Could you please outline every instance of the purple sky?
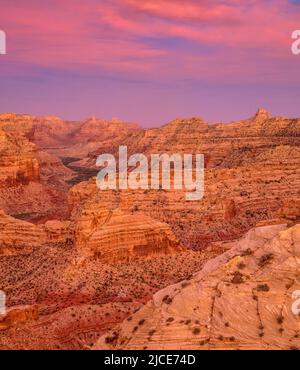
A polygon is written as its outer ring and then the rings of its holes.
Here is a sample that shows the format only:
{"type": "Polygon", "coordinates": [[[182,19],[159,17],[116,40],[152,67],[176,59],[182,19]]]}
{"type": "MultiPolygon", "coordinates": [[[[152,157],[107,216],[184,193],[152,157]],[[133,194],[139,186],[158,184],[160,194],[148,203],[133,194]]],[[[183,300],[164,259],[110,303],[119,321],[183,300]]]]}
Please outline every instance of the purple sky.
{"type": "Polygon", "coordinates": [[[296,29],[300,29],[300,5],[298,0],[211,0],[51,0],[0,0],[0,28],[7,33],[8,54],[0,57],[0,112],[10,111],[40,115],[57,115],[67,119],[82,119],[93,115],[105,118],[118,117],[124,120],[137,122],[145,126],[158,126],[174,118],[196,115],[204,117],[208,121],[228,121],[252,116],[258,106],[264,106],[275,115],[300,116],[300,57],[291,53],[291,33],[296,29]]]}

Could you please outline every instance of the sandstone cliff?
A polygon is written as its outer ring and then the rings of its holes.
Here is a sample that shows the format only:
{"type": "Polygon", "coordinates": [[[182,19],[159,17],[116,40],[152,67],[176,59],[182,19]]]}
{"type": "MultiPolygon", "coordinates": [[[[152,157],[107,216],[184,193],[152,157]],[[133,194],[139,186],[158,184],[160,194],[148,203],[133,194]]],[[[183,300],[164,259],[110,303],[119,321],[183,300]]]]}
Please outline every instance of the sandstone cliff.
{"type": "Polygon", "coordinates": [[[102,207],[100,204],[91,203],[84,208],[76,221],[75,236],[76,234],[76,247],[85,253],[94,255],[102,261],[109,263],[136,258],[140,258],[153,257],[157,255],[163,255],[180,252],[184,250],[179,244],[168,225],[154,220],[140,212],[132,214],[125,213],[119,209],[111,211],[102,207]]]}
{"type": "Polygon", "coordinates": [[[61,160],[51,154],[37,148],[35,144],[28,139],[31,128],[31,117],[23,117],[21,121],[13,121],[13,115],[0,116],[0,206],[5,212],[15,216],[29,220],[43,217],[50,218],[56,217],[61,218],[65,217],[67,213],[66,194],[68,188],[67,181],[73,177],[73,172],[62,164],[61,160]]]}
{"type": "Polygon", "coordinates": [[[102,344],[125,348],[179,347],[179,341],[184,348],[298,348],[296,321],[288,315],[289,295],[298,283],[298,226],[286,228],[299,223],[300,176],[299,119],[274,117],[261,108],[252,118],[227,124],[208,125],[202,118],[177,119],[160,128],[144,130],[117,120],[108,121],[92,118],[82,122],[67,122],[55,117],[38,117],[9,114],[0,116],[0,149],[1,153],[0,206],[6,213],[0,212],[0,288],[6,292],[8,308],[38,305],[39,316],[33,321],[30,315],[4,328],[0,335],[0,348],[23,349],[84,349],[92,347],[102,335],[126,319],[121,328],[102,338],[102,344]],[[95,157],[103,152],[117,154],[119,144],[128,145],[129,153],[142,152],[149,156],[153,153],[205,153],[205,198],[199,202],[186,202],[185,191],[172,190],[100,191],[95,183],[95,157]],[[266,226],[252,231],[241,241],[236,241],[255,225],[266,226]],[[205,262],[228,250],[228,252],[202,269],[205,262]],[[151,299],[154,293],[154,303],[148,303],[139,313],[133,313],[151,299]],[[68,194],[68,187],[83,180],[88,180],[73,187],[68,194]],[[127,339],[122,343],[122,332],[126,332],[127,339]],[[155,293],[168,286],[167,290],[155,293]],[[294,286],[286,287],[295,281],[294,286]]]}
{"type": "Polygon", "coordinates": [[[138,210],[157,220],[168,224],[181,244],[196,249],[202,248],[215,241],[233,240],[242,236],[246,231],[255,226],[258,222],[278,218],[280,211],[287,199],[299,199],[300,179],[300,147],[289,145],[282,145],[278,146],[234,152],[224,161],[222,166],[205,169],[205,196],[200,202],[185,201],[185,190],[158,191],[154,190],[115,191],[101,191],[97,188],[95,178],[77,185],[71,189],[68,196],[70,208],[74,212],[84,206],[85,202],[99,204],[109,209],[121,208],[126,212],[133,210],[138,210]]]}
{"type": "Polygon", "coordinates": [[[1,170],[0,175],[0,187],[9,187],[19,185],[27,185],[31,182],[39,182],[39,164],[37,159],[35,158],[34,147],[27,139],[20,134],[9,134],[0,129],[0,166],[1,170]]]}
{"type": "Polygon", "coordinates": [[[38,320],[38,308],[35,304],[35,306],[25,306],[15,307],[8,310],[6,314],[2,317],[1,315],[0,317],[0,332],[4,330],[6,330],[10,328],[27,322],[34,321],[38,320]]]}
{"type": "Polygon", "coordinates": [[[99,207],[89,208],[79,219],[76,237],[67,231],[75,225],[74,220],[61,231],[61,224],[53,221],[38,226],[5,217],[9,227],[4,226],[2,234],[0,225],[0,234],[6,244],[4,254],[0,255],[0,273],[1,289],[7,293],[7,307],[38,305],[39,318],[33,322],[29,316],[26,320],[5,327],[0,336],[0,349],[89,349],[101,335],[129,316],[149,300],[153,293],[169,284],[188,278],[192,271],[198,271],[209,258],[221,252],[220,248],[207,252],[197,253],[180,248],[166,225],[160,223],[140,215],[122,215],[122,213],[103,210],[101,215],[99,207]],[[105,238],[97,239],[91,251],[89,243],[84,243],[89,236],[89,231],[103,234],[105,238]],[[112,223],[105,224],[106,214],[111,215],[112,223]],[[66,237],[67,232],[67,238],[57,240],[58,235],[66,237]],[[25,253],[26,246],[34,246],[25,253]],[[138,246],[137,251],[133,250],[133,246],[138,246]],[[141,247],[143,253],[138,253],[141,247]]]}
{"type": "Polygon", "coordinates": [[[38,248],[46,244],[53,245],[61,243],[65,244],[71,237],[69,228],[70,224],[69,222],[49,221],[42,225],[36,225],[16,219],[7,215],[2,211],[0,211],[0,255],[26,254],[32,252],[34,248],[38,248]]]}
{"type": "Polygon", "coordinates": [[[100,349],[261,349],[292,349],[300,347],[299,333],[300,329],[300,318],[292,313],[293,291],[299,290],[300,224],[288,229],[283,224],[255,229],[251,231],[229,251],[206,264],[204,268],[191,279],[169,287],[155,294],[152,301],[148,303],[128,320],[100,339],[95,348],[100,349]]]}

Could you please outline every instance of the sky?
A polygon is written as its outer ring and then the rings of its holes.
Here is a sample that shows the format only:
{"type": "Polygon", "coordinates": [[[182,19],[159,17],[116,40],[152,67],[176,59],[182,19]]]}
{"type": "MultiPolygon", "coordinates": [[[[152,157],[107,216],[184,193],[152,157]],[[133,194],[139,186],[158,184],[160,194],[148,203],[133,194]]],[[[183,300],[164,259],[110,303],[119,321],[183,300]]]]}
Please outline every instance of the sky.
{"type": "Polygon", "coordinates": [[[7,34],[7,55],[0,55],[0,112],[12,112],[39,115],[56,115],[68,120],[79,120],[94,116],[108,119],[115,117],[140,124],[145,127],[159,126],[177,117],[201,116],[208,122],[229,121],[253,116],[258,107],[265,107],[274,115],[300,117],[300,57],[291,53],[291,33],[300,28],[300,1],[296,0],[87,0],[0,0],[0,29],[7,34]]]}

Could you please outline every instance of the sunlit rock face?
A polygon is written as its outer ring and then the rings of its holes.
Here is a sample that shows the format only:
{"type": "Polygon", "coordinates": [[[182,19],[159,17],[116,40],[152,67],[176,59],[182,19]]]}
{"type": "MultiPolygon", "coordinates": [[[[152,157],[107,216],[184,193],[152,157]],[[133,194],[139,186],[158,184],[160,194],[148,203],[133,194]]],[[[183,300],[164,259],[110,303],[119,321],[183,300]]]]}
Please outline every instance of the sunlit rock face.
{"type": "Polygon", "coordinates": [[[292,291],[297,290],[299,271],[298,240],[300,172],[300,120],[272,116],[262,108],[252,118],[227,124],[208,124],[201,118],[176,119],[157,129],[143,129],[116,119],[109,121],[93,118],[80,122],[67,122],[55,117],[38,117],[10,114],[0,115],[0,210],[0,289],[7,293],[8,310],[26,308],[0,332],[0,349],[90,349],[103,336],[96,347],[131,348],[298,348],[297,318],[289,316],[292,291]],[[139,152],[149,156],[154,153],[205,153],[205,196],[200,202],[185,201],[186,190],[150,190],[99,191],[94,177],[99,169],[94,166],[97,155],[104,153],[118,154],[119,145],[128,145],[128,155],[139,152]],[[32,306],[37,315],[29,313],[32,306]]]}
{"type": "Polygon", "coordinates": [[[35,304],[34,306],[24,306],[14,307],[13,309],[9,309],[6,313],[5,315],[0,316],[0,332],[19,325],[30,322],[38,320],[39,315],[38,314],[38,308],[35,304]]]}
{"type": "Polygon", "coordinates": [[[65,244],[71,237],[70,226],[70,222],[66,221],[65,222],[57,221],[47,221],[45,224],[37,225],[10,217],[0,210],[0,255],[10,255],[27,254],[32,252],[34,248],[39,248],[46,244],[48,245],[65,244]]]}
{"type": "MultiPolygon", "coordinates": [[[[202,118],[176,119],[159,128],[143,130],[132,132],[122,141],[122,145],[128,145],[128,155],[135,153],[145,153],[149,158],[152,153],[195,153],[205,153],[205,185],[204,198],[199,202],[186,201],[184,191],[145,191],[141,190],[116,192],[98,190],[94,179],[79,184],[70,190],[69,199],[72,207],[86,201],[100,202],[106,207],[121,208],[125,211],[137,209],[157,220],[168,223],[180,243],[195,249],[200,249],[207,246],[212,241],[233,240],[240,237],[247,231],[260,222],[278,218],[280,208],[287,199],[300,199],[300,120],[273,116],[261,107],[252,118],[226,124],[218,123],[208,125],[202,118]]],[[[95,168],[96,156],[103,153],[111,153],[118,156],[118,142],[106,144],[101,142],[99,149],[89,153],[88,157],[77,163],[83,168],[95,168]]]]}
{"type": "Polygon", "coordinates": [[[300,248],[300,224],[288,229],[284,224],[253,229],[232,248],[224,254],[208,262],[200,272],[195,274],[191,279],[171,286],[155,294],[154,298],[128,320],[100,339],[94,348],[101,349],[291,349],[300,348],[300,318],[292,312],[293,292],[299,288],[300,248]]]}
{"type": "Polygon", "coordinates": [[[10,187],[20,185],[27,185],[31,182],[39,182],[39,164],[37,159],[35,158],[34,147],[26,138],[21,135],[15,135],[9,134],[0,129],[0,166],[1,170],[0,175],[0,187],[10,187]]]}
{"type": "MultiPolygon", "coordinates": [[[[12,114],[0,115],[0,207],[7,213],[28,220],[41,219],[64,218],[67,214],[67,208],[66,199],[68,186],[66,182],[72,177],[73,172],[64,166],[59,158],[41,149],[31,140],[34,118],[30,116],[19,116],[12,114]]],[[[55,134],[59,134],[58,130],[55,134]]]]}
{"type": "Polygon", "coordinates": [[[184,250],[179,244],[168,225],[154,220],[142,213],[127,214],[118,208],[112,211],[104,208],[99,204],[89,203],[82,211],[76,222],[75,232],[76,240],[76,247],[84,253],[82,254],[92,255],[104,262],[111,263],[119,261],[130,260],[134,258],[145,258],[157,255],[166,255],[172,253],[177,253],[184,250]]]}
{"type": "Polygon", "coordinates": [[[205,169],[205,185],[204,198],[200,201],[192,202],[185,199],[186,192],[180,190],[162,191],[150,190],[120,191],[101,191],[97,188],[95,178],[82,182],[71,189],[68,196],[70,211],[75,212],[86,203],[100,204],[109,209],[121,208],[126,213],[137,210],[161,222],[168,224],[181,244],[196,249],[201,249],[205,247],[211,242],[237,239],[247,231],[261,222],[286,217],[280,211],[286,202],[291,198],[290,206],[297,212],[296,204],[299,199],[300,179],[300,148],[295,145],[281,145],[258,149],[240,150],[233,152],[223,161],[222,165],[205,169]]]}

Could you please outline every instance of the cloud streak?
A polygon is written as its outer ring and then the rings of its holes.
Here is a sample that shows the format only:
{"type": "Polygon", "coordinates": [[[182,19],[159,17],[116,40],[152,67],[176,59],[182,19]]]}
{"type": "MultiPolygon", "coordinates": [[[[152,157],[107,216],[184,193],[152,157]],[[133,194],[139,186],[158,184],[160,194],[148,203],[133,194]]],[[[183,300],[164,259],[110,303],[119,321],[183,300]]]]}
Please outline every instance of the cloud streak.
{"type": "MultiPolygon", "coordinates": [[[[214,58],[219,58],[226,65],[226,59],[231,63],[232,57],[240,59],[246,71],[248,67],[244,52],[254,53],[261,59],[276,58],[280,61],[289,57],[287,50],[290,32],[297,24],[297,16],[292,10],[293,5],[280,0],[270,1],[239,1],[235,0],[221,1],[202,1],[188,0],[184,2],[177,0],[122,0],[102,1],[88,0],[84,2],[63,0],[42,2],[30,1],[25,2],[17,1],[8,2],[1,12],[1,23],[9,30],[11,51],[9,57],[11,61],[22,63],[30,63],[44,67],[71,70],[91,67],[93,71],[98,70],[111,70],[123,73],[127,71],[142,73],[146,71],[158,74],[160,68],[165,73],[164,62],[189,66],[192,59],[201,64],[201,69],[206,69],[214,58]],[[160,41],[170,38],[194,43],[194,50],[183,54],[181,49],[182,43],[173,43],[173,47],[168,47],[160,41]],[[208,45],[213,51],[209,57],[206,52],[208,45]]],[[[187,76],[191,77],[188,69],[187,76]]]]}
{"type": "Polygon", "coordinates": [[[12,0],[1,6],[0,27],[8,34],[8,54],[4,59],[0,59],[0,76],[17,76],[30,77],[54,73],[83,77],[92,75],[96,79],[102,76],[110,76],[115,79],[167,85],[184,81],[192,86],[196,83],[244,85],[254,83],[300,83],[299,70],[299,62],[290,54],[291,32],[299,27],[299,5],[295,1],[269,0],[142,0],[46,0],[42,2],[37,0],[12,0]]]}

